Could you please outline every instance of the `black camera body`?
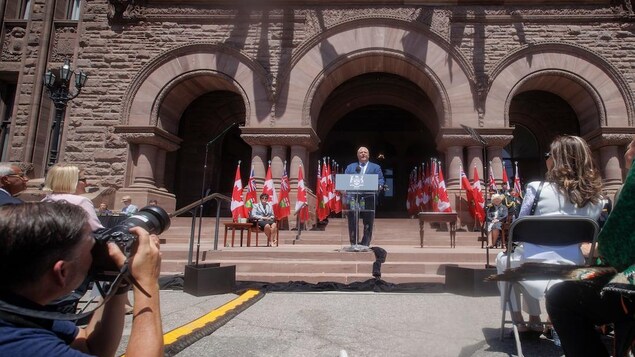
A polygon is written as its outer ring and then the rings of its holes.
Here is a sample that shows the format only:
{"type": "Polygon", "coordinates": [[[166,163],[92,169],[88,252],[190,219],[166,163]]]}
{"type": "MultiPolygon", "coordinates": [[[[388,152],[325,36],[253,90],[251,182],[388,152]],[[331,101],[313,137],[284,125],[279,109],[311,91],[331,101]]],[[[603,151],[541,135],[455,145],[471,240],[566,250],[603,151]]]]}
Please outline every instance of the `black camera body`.
{"type": "Polygon", "coordinates": [[[130,256],[132,247],[137,238],[135,234],[129,232],[130,228],[137,227],[143,228],[151,234],[160,234],[169,228],[171,221],[167,212],[162,208],[158,206],[146,206],[133,215],[127,218],[120,223],[113,227],[100,230],[94,233],[96,243],[92,251],[93,259],[93,264],[92,269],[94,274],[99,275],[106,273],[107,276],[109,272],[118,272],[118,270],[110,260],[106,247],[107,243],[112,242],[118,245],[126,257],[130,256]]]}

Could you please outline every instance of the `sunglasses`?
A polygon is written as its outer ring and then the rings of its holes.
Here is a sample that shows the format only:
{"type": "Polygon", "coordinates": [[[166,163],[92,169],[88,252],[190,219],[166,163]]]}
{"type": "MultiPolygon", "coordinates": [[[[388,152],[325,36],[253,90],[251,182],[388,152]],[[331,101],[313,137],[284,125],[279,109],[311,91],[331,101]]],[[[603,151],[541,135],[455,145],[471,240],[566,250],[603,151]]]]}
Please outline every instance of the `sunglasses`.
{"type": "Polygon", "coordinates": [[[544,158],[547,159],[549,159],[551,155],[548,151],[547,153],[544,154],[544,158]]]}
{"type": "Polygon", "coordinates": [[[24,179],[25,178],[27,177],[25,173],[19,173],[15,174],[16,173],[7,175],[5,176],[16,176],[24,179]]]}
{"type": "Polygon", "coordinates": [[[85,178],[79,178],[78,181],[81,182],[86,183],[87,181],[87,179],[85,178]]]}

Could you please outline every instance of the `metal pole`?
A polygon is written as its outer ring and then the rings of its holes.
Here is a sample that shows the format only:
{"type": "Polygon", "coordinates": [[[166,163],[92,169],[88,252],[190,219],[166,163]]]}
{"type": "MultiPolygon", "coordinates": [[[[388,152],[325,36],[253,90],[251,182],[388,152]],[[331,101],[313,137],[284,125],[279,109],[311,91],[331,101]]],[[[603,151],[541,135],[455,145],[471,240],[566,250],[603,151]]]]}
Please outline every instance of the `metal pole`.
{"type": "Polygon", "coordinates": [[[61,134],[64,123],[64,118],[66,103],[63,99],[55,100],[55,118],[51,129],[51,133],[49,150],[49,158],[48,162],[47,169],[57,163],[58,159],[59,150],[59,146],[61,141],[61,134]]]}
{"type": "Polygon", "coordinates": [[[218,239],[219,231],[220,211],[221,203],[220,199],[216,199],[217,205],[216,219],[215,226],[214,241],[214,245],[213,249],[218,251],[218,239]]]}
{"type": "Polygon", "coordinates": [[[191,209],[192,219],[191,232],[190,237],[188,255],[188,265],[192,265],[193,250],[194,240],[196,221],[196,216],[197,208],[191,209]]]}

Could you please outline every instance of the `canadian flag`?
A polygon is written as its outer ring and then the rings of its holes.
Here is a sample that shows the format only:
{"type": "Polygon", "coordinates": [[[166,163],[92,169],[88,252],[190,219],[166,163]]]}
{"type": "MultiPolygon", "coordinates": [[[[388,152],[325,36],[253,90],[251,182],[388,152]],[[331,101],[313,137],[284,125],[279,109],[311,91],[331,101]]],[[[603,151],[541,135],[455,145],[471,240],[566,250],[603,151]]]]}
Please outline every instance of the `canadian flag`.
{"type": "Polygon", "coordinates": [[[318,159],[318,165],[316,185],[316,197],[317,201],[316,210],[316,215],[319,221],[325,220],[328,216],[330,212],[327,204],[328,202],[328,193],[324,192],[326,185],[326,181],[322,179],[321,169],[321,165],[318,159]]]}
{"type": "Polygon", "coordinates": [[[268,201],[272,206],[274,213],[275,218],[279,217],[279,207],[278,200],[273,182],[271,169],[271,165],[269,165],[266,175],[262,193],[266,193],[269,197],[268,201]]]}
{"type": "Polygon", "coordinates": [[[307,195],[305,185],[304,183],[303,172],[301,165],[298,170],[298,178],[297,195],[297,199],[295,207],[295,214],[299,216],[300,222],[305,222],[309,220],[309,213],[307,201],[307,195]]]}
{"type": "Polygon", "coordinates": [[[437,210],[440,212],[453,212],[450,204],[446,187],[443,174],[442,169],[439,162],[438,172],[438,176],[437,191],[436,200],[437,210]]]}
{"type": "Polygon", "coordinates": [[[474,197],[477,203],[483,208],[484,208],[484,202],[485,204],[483,193],[481,187],[480,180],[477,169],[478,168],[474,167],[473,176],[473,182],[472,186],[474,190],[474,197]]]}
{"type": "Polygon", "coordinates": [[[241,218],[245,217],[245,209],[243,199],[243,189],[240,172],[240,163],[239,163],[236,170],[235,179],[232,192],[231,208],[233,221],[237,222],[241,218]]]}
{"type": "Polygon", "coordinates": [[[287,174],[286,167],[286,161],[284,165],[283,173],[280,184],[280,190],[279,211],[279,215],[275,215],[277,219],[282,219],[289,216],[291,210],[289,197],[290,189],[289,179],[287,174]]]}

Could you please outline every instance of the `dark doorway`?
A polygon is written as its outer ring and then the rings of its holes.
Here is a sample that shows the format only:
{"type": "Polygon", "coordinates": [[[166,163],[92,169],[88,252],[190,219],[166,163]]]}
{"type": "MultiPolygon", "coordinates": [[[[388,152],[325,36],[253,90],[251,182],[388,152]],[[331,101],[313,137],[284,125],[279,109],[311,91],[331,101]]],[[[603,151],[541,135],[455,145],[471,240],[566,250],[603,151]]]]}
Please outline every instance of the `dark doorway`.
{"type": "MultiPolygon", "coordinates": [[[[166,185],[168,190],[175,193],[177,200],[177,209],[189,204],[201,198],[202,191],[209,193],[221,193],[231,197],[237,163],[241,160],[241,177],[244,184],[247,180],[250,172],[251,148],[240,137],[241,132],[239,127],[235,126],[209,146],[205,184],[203,185],[203,171],[206,146],[209,141],[215,138],[233,123],[244,123],[245,111],[243,100],[238,94],[227,91],[214,91],[201,96],[191,103],[181,117],[179,135],[183,140],[180,149],[169,155],[166,165],[166,185]]],[[[206,215],[215,214],[214,204],[208,204],[205,211],[206,215]]],[[[229,206],[225,204],[221,206],[224,215],[230,214],[229,206]]]]}
{"type": "MultiPolygon", "coordinates": [[[[508,175],[512,175],[514,165],[517,161],[523,185],[531,181],[544,180],[546,169],[544,161],[544,153],[548,152],[550,144],[557,135],[579,135],[580,131],[578,117],[568,102],[557,95],[546,91],[534,90],[517,94],[511,102],[509,118],[510,124],[515,127],[513,133],[513,139],[503,152],[503,158],[505,162],[508,175]]],[[[513,176],[509,176],[511,180],[513,176]]]]}
{"type": "Polygon", "coordinates": [[[381,197],[377,213],[377,217],[407,217],[406,206],[406,200],[409,175],[413,167],[432,157],[437,156],[435,136],[420,120],[411,113],[395,106],[385,105],[369,105],[352,111],[337,121],[324,140],[319,151],[315,154],[311,161],[317,165],[317,160],[327,156],[336,161],[340,166],[342,172],[350,162],[355,162],[357,149],[361,146],[365,146],[370,150],[371,161],[381,165],[390,190],[381,197]]]}

